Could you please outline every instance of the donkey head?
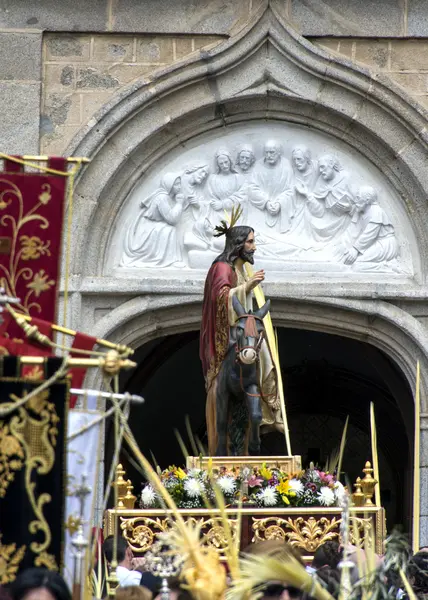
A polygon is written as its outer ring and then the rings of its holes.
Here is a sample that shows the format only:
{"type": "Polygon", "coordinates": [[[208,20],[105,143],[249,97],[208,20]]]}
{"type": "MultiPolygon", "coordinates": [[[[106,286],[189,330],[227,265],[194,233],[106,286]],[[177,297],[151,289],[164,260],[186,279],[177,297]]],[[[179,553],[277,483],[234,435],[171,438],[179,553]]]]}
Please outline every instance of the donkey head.
{"type": "Polygon", "coordinates": [[[236,296],[232,297],[232,306],[238,317],[235,327],[236,343],[236,349],[239,360],[245,364],[251,364],[256,361],[260,349],[264,331],[263,320],[270,308],[270,299],[265,303],[263,307],[255,311],[246,311],[236,296]]]}

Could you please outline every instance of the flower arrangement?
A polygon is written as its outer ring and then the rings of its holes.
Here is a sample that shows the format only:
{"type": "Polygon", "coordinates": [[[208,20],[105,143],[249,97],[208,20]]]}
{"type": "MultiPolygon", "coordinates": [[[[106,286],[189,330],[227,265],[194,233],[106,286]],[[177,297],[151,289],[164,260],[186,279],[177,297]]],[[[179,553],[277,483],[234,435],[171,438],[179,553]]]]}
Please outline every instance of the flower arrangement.
{"type": "MultiPolygon", "coordinates": [[[[241,493],[244,503],[265,508],[283,508],[289,506],[313,507],[318,506],[340,506],[346,488],[332,474],[313,468],[302,471],[291,476],[277,468],[268,468],[264,465],[259,469],[229,470],[225,468],[213,470],[210,476],[207,470],[197,469],[184,469],[173,466],[163,471],[160,476],[161,481],[174,500],[178,508],[203,508],[207,500],[212,503],[215,497],[213,486],[215,484],[222,493],[227,505],[236,504],[241,493]]],[[[161,501],[159,495],[149,483],[142,490],[140,504],[142,508],[161,508],[161,501]]]]}

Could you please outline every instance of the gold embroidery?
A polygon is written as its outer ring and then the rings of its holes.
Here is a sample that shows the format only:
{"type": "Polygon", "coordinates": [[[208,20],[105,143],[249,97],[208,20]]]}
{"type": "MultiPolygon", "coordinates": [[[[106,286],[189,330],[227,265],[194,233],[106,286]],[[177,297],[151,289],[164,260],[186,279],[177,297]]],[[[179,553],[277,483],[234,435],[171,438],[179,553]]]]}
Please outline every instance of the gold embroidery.
{"type": "Polygon", "coordinates": [[[14,580],[18,570],[19,565],[23,558],[25,553],[26,547],[25,545],[16,550],[16,544],[4,545],[1,542],[1,534],[0,537],[0,585],[8,584],[14,580]]]}
{"type": "Polygon", "coordinates": [[[53,570],[58,571],[58,566],[55,557],[51,554],[44,551],[35,559],[34,563],[36,567],[45,567],[49,569],[49,570],[53,570]]]}
{"type": "Polygon", "coordinates": [[[217,375],[227,352],[229,340],[228,298],[229,294],[229,286],[223,286],[217,299],[216,312],[215,350],[215,355],[211,360],[209,369],[207,375],[207,387],[209,388],[213,380],[217,375]]]}
{"type": "Polygon", "coordinates": [[[22,260],[29,260],[38,259],[41,255],[45,255],[50,256],[51,254],[49,249],[50,241],[44,242],[37,236],[30,236],[24,235],[20,237],[21,247],[21,256],[22,260]]]}
{"type": "Polygon", "coordinates": [[[0,421],[0,496],[1,498],[5,497],[7,489],[10,483],[14,481],[14,472],[19,471],[23,466],[24,452],[22,447],[19,442],[11,433],[8,425],[0,421]]]}
{"type": "MultiPolygon", "coordinates": [[[[51,286],[55,284],[54,280],[47,281],[49,276],[42,268],[38,273],[35,274],[31,283],[27,284],[26,288],[29,288],[34,291],[36,297],[39,297],[42,292],[50,289],[51,286]]],[[[30,297],[27,295],[27,299],[30,297]]]]}
{"type": "Polygon", "coordinates": [[[33,260],[44,254],[50,255],[49,247],[51,242],[48,240],[44,242],[36,236],[19,235],[23,226],[30,222],[38,222],[40,229],[44,230],[49,228],[49,222],[47,218],[37,212],[42,205],[46,205],[51,199],[51,186],[45,183],[41,186],[42,190],[38,197],[39,202],[24,215],[24,202],[19,186],[5,179],[0,178],[0,183],[7,187],[0,192],[0,210],[3,210],[14,202],[18,203],[17,217],[7,213],[2,215],[0,219],[0,226],[12,228],[12,241],[8,267],[0,264],[0,286],[4,288],[7,295],[14,297],[18,296],[17,286],[20,279],[29,282],[26,287],[30,290],[17,306],[26,314],[30,314],[30,310],[33,308],[41,312],[42,308],[40,304],[31,299],[34,294],[38,299],[43,292],[49,290],[55,283],[43,269],[36,273],[29,267],[20,266],[21,261],[33,260]]]}
{"type": "Polygon", "coordinates": [[[52,187],[48,184],[46,183],[41,186],[42,191],[38,197],[39,201],[44,205],[47,205],[50,200],[51,200],[51,196],[50,192],[52,187]]]}
{"type": "MultiPolygon", "coordinates": [[[[14,440],[14,450],[22,446],[25,457],[25,486],[28,498],[36,518],[29,523],[29,531],[33,534],[44,533],[44,540],[30,543],[30,550],[40,556],[40,564],[47,566],[55,559],[45,552],[52,540],[51,532],[43,511],[45,505],[53,501],[50,494],[44,493],[36,498],[36,485],[32,480],[32,474],[33,470],[40,474],[48,474],[54,466],[55,458],[55,453],[54,449],[56,445],[58,432],[57,425],[60,417],[56,414],[55,403],[49,402],[50,388],[38,394],[29,400],[25,408],[19,408],[17,416],[10,421],[10,432],[14,440]],[[34,418],[28,413],[27,409],[32,411],[38,418],[34,418]]],[[[15,400],[17,399],[12,393],[11,398],[15,400]]]]}

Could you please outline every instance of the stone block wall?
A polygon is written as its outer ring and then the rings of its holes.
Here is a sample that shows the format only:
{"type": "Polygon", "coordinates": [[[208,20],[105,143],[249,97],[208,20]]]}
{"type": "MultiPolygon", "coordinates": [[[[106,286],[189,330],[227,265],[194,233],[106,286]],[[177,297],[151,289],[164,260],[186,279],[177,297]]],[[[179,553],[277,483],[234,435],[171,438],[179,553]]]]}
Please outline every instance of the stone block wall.
{"type": "Polygon", "coordinates": [[[181,36],[157,35],[136,35],[47,33],[43,40],[43,81],[41,135],[41,152],[48,154],[62,154],[73,137],[80,127],[89,121],[99,108],[110,100],[112,96],[129,83],[160,68],[170,65],[205,47],[211,47],[223,41],[224,36],[186,35],[181,36]]]}
{"type": "Polygon", "coordinates": [[[428,109],[428,39],[394,39],[380,38],[376,39],[366,38],[340,38],[324,37],[322,38],[310,38],[311,41],[332,54],[340,55],[369,68],[376,73],[382,73],[387,75],[395,82],[402,86],[404,91],[428,109]]]}

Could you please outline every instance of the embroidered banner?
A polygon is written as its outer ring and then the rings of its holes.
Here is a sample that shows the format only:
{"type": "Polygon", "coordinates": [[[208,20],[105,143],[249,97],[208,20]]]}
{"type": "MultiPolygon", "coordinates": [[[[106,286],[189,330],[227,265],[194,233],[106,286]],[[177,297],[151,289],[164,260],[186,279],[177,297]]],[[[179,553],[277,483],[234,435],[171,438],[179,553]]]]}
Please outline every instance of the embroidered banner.
{"type": "MultiPolygon", "coordinates": [[[[0,358],[0,410],[13,409],[7,414],[0,414],[0,558],[2,562],[0,572],[0,585],[12,582],[20,570],[33,566],[46,567],[53,570],[59,570],[62,564],[62,550],[64,525],[65,479],[65,447],[67,427],[67,412],[69,389],[67,380],[58,382],[31,398],[22,407],[14,408],[14,404],[38,386],[41,382],[19,377],[20,369],[19,358],[8,356],[0,358]]],[[[60,365],[61,359],[48,357],[45,361],[45,378],[50,377],[60,365]]]]}
{"type": "MultiPolygon", "coordinates": [[[[39,317],[50,322],[55,321],[60,262],[65,192],[67,180],[66,176],[42,173],[24,172],[23,166],[8,160],[4,160],[4,172],[0,172],[0,286],[5,288],[6,294],[20,299],[20,304],[15,306],[22,312],[39,317]]],[[[67,164],[65,158],[50,158],[47,167],[66,173],[67,164]]]]}

